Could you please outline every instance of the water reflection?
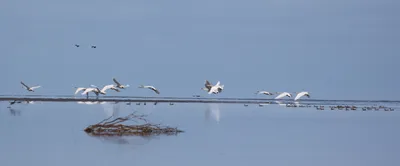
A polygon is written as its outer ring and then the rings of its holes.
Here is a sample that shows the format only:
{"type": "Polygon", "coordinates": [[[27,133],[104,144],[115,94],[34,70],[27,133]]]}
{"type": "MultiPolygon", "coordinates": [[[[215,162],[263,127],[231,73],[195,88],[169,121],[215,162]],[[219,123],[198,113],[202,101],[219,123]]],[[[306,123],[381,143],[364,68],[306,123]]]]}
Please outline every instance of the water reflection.
{"type": "Polygon", "coordinates": [[[111,103],[107,102],[100,105],[103,107],[105,115],[107,116],[105,117],[110,117],[114,118],[119,117],[120,111],[120,104],[118,103],[111,103]]]}
{"type": "Polygon", "coordinates": [[[95,101],[91,102],[93,101],[84,101],[86,102],[82,101],[79,101],[76,103],[81,104],[93,105],[98,104],[104,104],[108,102],[103,102],[95,101]]]}
{"type": "Polygon", "coordinates": [[[58,163],[62,165],[112,165],[134,164],[157,165],[168,163],[175,165],[187,165],[196,161],[198,165],[230,165],[255,164],[266,161],[273,165],[287,160],[287,155],[295,160],[287,165],[296,165],[295,161],[301,163],[316,162],[322,165],[327,161],[335,163],[331,165],[344,165],[348,162],[357,161],[362,165],[374,162],[384,163],[389,161],[393,163],[398,163],[398,159],[392,156],[400,153],[397,147],[400,136],[396,131],[400,114],[395,111],[390,114],[379,112],[350,112],[316,111],[313,107],[300,109],[305,111],[287,111],[294,109],[278,106],[273,102],[268,106],[260,107],[256,104],[250,104],[248,108],[240,104],[200,104],[171,106],[167,103],[161,103],[157,104],[157,110],[162,110],[153,115],[154,121],[162,121],[185,130],[185,134],[180,134],[174,137],[161,135],[157,136],[91,136],[82,131],[84,127],[110,116],[120,117],[137,110],[154,110],[153,103],[148,102],[146,106],[127,105],[123,102],[118,103],[110,102],[82,104],[70,103],[53,103],[47,102],[39,106],[35,105],[25,108],[27,104],[13,104],[9,110],[9,102],[2,102],[2,111],[7,116],[0,116],[0,127],[3,134],[0,143],[3,165],[26,165],[30,163],[37,165],[45,163],[58,163]],[[9,117],[20,113],[21,117],[9,117]],[[187,153],[195,148],[195,153],[187,153]],[[221,110],[225,111],[222,119],[221,110]],[[23,161],[19,156],[25,156],[23,161]],[[221,119],[223,123],[217,124],[221,119]]]}
{"type": "Polygon", "coordinates": [[[12,100],[14,101],[10,101],[6,104],[8,104],[7,108],[12,116],[21,116],[21,111],[25,109],[27,105],[32,104],[34,104],[38,102],[28,101],[22,101],[12,100]]]}
{"type": "Polygon", "coordinates": [[[125,145],[143,145],[147,144],[152,140],[157,139],[158,141],[159,137],[157,136],[96,136],[88,135],[91,136],[93,138],[95,138],[101,141],[101,142],[114,144],[125,145]]]}
{"type": "Polygon", "coordinates": [[[212,104],[207,104],[207,108],[205,112],[205,117],[207,121],[208,119],[208,121],[212,119],[214,119],[218,124],[220,121],[220,113],[219,104],[211,103],[212,104]]]}
{"type": "Polygon", "coordinates": [[[9,110],[11,115],[16,116],[20,116],[21,115],[21,111],[10,107],[9,110]]]}

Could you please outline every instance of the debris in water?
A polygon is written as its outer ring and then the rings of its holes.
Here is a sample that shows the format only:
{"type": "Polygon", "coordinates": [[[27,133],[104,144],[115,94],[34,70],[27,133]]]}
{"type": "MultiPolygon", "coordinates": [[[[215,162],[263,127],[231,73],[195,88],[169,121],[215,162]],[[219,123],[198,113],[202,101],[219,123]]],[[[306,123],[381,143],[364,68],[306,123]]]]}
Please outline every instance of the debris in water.
{"type": "Polygon", "coordinates": [[[112,116],[96,124],[88,126],[84,131],[89,134],[93,136],[127,136],[131,135],[142,136],[158,135],[162,134],[171,135],[175,135],[183,131],[176,128],[169,127],[165,126],[161,126],[160,124],[151,124],[145,119],[145,115],[135,115],[135,112],[125,117],[121,117],[111,120],[112,116]],[[133,121],[137,123],[137,119],[146,123],[142,124],[130,125],[120,124],[127,121],[133,121]]]}

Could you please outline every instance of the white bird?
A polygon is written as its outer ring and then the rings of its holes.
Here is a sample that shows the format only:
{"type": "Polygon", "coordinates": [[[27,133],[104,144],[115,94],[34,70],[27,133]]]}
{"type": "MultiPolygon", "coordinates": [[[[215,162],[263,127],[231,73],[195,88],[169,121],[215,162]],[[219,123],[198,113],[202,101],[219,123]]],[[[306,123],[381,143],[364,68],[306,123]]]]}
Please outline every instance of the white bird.
{"type": "MultiPolygon", "coordinates": [[[[116,92],[120,92],[121,91],[114,86],[116,85],[111,84],[109,85],[107,85],[102,88],[103,89],[99,91],[99,93],[105,95],[106,94],[106,90],[110,89],[116,91],[116,92]]],[[[97,86],[93,85],[90,86],[97,88],[97,86]]]]}
{"type": "Polygon", "coordinates": [[[75,95],[79,92],[82,91],[84,91],[88,88],[80,87],[74,87],[76,88],[75,95]]]}
{"type": "Polygon", "coordinates": [[[290,98],[291,97],[293,96],[291,94],[287,92],[284,92],[280,94],[276,97],[275,98],[275,99],[279,99],[285,97],[286,96],[290,98]]]}
{"type": "Polygon", "coordinates": [[[254,94],[262,94],[269,95],[273,95],[273,93],[266,91],[258,91],[254,94]]]}
{"type": "Polygon", "coordinates": [[[297,100],[303,96],[308,96],[306,97],[310,98],[309,92],[304,91],[299,93],[298,93],[295,98],[294,100],[297,100]]]}
{"type": "Polygon", "coordinates": [[[118,82],[114,77],[113,80],[117,85],[116,86],[116,87],[122,89],[124,89],[130,86],[131,85],[126,84],[128,85],[123,85],[118,82]]]}
{"type": "Polygon", "coordinates": [[[155,87],[151,86],[145,86],[141,85],[137,88],[147,88],[153,90],[155,93],[160,94],[160,93],[155,87]]]}
{"type": "Polygon", "coordinates": [[[220,81],[218,81],[216,85],[212,86],[209,92],[207,93],[209,94],[214,93],[215,94],[219,93],[223,90],[224,86],[225,85],[220,85],[220,81]]]}
{"type": "Polygon", "coordinates": [[[208,92],[208,94],[215,93],[213,94],[217,94],[221,92],[222,92],[223,88],[224,90],[224,85],[220,85],[220,81],[218,81],[216,85],[213,86],[208,80],[206,80],[205,87],[206,88],[201,88],[204,90],[208,92]]]}
{"type": "Polygon", "coordinates": [[[20,83],[29,91],[35,92],[34,91],[34,89],[40,88],[42,86],[38,86],[30,87],[26,85],[26,84],[21,81],[20,83]]]}
{"type": "Polygon", "coordinates": [[[80,94],[85,95],[89,96],[88,95],[88,93],[91,92],[95,93],[98,98],[100,91],[97,87],[95,88],[86,88],[84,92],[80,94]]]}

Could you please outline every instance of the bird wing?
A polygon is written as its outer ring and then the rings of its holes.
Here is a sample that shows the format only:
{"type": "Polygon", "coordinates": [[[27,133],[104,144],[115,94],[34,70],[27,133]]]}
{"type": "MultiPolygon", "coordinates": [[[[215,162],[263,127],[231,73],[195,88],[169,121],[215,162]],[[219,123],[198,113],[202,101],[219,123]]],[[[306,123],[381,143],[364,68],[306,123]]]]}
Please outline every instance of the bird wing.
{"type": "Polygon", "coordinates": [[[40,86],[35,86],[30,88],[33,89],[31,90],[36,89],[42,87],[40,86]]]}
{"type": "Polygon", "coordinates": [[[301,92],[297,94],[294,100],[297,100],[306,94],[306,92],[301,92]]]}
{"type": "Polygon", "coordinates": [[[260,94],[264,92],[265,91],[259,91],[255,92],[255,94],[260,94]]]}
{"type": "Polygon", "coordinates": [[[114,87],[111,87],[111,89],[115,91],[120,92],[120,90],[114,87]]]}
{"type": "Polygon", "coordinates": [[[264,94],[268,95],[272,95],[272,93],[267,91],[263,91],[264,94]]]}
{"type": "Polygon", "coordinates": [[[150,87],[150,89],[151,89],[158,94],[160,94],[160,92],[154,87],[150,87]]]}
{"type": "Polygon", "coordinates": [[[257,93],[262,94],[266,94],[268,92],[264,91],[260,91],[257,93]]]}
{"type": "Polygon", "coordinates": [[[29,89],[29,86],[28,86],[21,81],[21,84],[28,89],[29,89]]]}
{"type": "Polygon", "coordinates": [[[113,80],[117,85],[118,86],[122,85],[114,78],[113,79],[113,80]]]}
{"type": "Polygon", "coordinates": [[[104,92],[109,89],[114,87],[114,85],[112,84],[108,85],[107,85],[103,87],[101,91],[104,92]]]}
{"type": "Polygon", "coordinates": [[[86,88],[77,88],[76,92],[75,90],[75,94],[76,94],[81,91],[84,90],[86,90],[86,88]]]}
{"type": "Polygon", "coordinates": [[[215,86],[214,86],[209,90],[208,94],[213,94],[211,93],[215,92],[217,87],[215,86]]]}
{"type": "Polygon", "coordinates": [[[86,88],[83,93],[80,94],[84,95],[94,90],[94,88],[86,88]]]}
{"type": "Polygon", "coordinates": [[[275,98],[275,99],[279,99],[285,96],[286,95],[285,91],[284,93],[282,93],[276,97],[275,98]]]}
{"type": "Polygon", "coordinates": [[[207,80],[206,79],[205,87],[209,90],[210,90],[212,86],[210,82],[207,80]]]}

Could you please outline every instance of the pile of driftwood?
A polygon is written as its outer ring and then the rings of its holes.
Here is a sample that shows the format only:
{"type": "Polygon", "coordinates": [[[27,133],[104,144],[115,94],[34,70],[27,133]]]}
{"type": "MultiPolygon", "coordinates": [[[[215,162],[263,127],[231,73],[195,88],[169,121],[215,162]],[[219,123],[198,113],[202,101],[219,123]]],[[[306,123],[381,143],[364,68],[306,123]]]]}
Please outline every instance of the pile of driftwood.
{"type": "Polygon", "coordinates": [[[142,136],[147,136],[164,134],[169,135],[174,135],[183,131],[176,129],[178,128],[165,127],[158,124],[151,124],[145,119],[145,115],[135,115],[135,112],[125,117],[121,117],[114,119],[110,120],[112,116],[96,124],[88,126],[84,131],[89,134],[93,136],[127,136],[131,135],[142,136]],[[127,125],[121,123],[128,121],[133,121],[137,123],[139,120],[145,122],[144,124],[127,125]]]}

